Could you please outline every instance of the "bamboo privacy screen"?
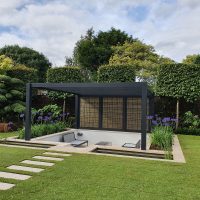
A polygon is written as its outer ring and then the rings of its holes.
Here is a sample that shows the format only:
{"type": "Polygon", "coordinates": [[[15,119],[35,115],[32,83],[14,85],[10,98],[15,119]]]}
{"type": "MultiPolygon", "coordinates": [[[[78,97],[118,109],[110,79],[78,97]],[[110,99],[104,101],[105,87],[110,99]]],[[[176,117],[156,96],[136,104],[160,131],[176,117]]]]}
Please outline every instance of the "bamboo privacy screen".
{"type": "Polygon", "coordinates": [[[123,117],[123,98],[103,98],[103,128],[108,129],[122,129],[123,125],[122,123],[123,117]]]}
{"type": "Polygon", "coordinates": [[[80,127],[87,128],[98,128],[99,126],[99,98],[97,97],[82,97],[80,100],[80,127]]]}
{"type": "Polygon", "coordinates": [[[141,130],[141,98],[137,98],[129,97],[127,98],[125,107],[126,111],[125,113],[123,108],[124,104],[124,99],[121,97],[103,97],[103,102],[101,105],[99,102],[99,97],[81,97],[80,100],[80,127],[85,128],[95,128],[112,129],[116,129],[121,130],[125,127],[126,130],[130,131],[132,130],[137,131],[141,130]],[[100,121],[102,117],[102,127],[99,127],[100,121]],[[100,116],[99,114],[99,110],[101,110],[102,115],[100,116]],[[125,116],[126,120],[125,121],[123,119],[125,116]],[[123,126],[123,121],[126,124],[124,125],[123,126]],[[101,117],[100,119],[98,118],[101,117]]]}
{"type": "Polygon", "coordinates": [[[141,130],[141,98],[127,98],[127,130],[141,130]]]}

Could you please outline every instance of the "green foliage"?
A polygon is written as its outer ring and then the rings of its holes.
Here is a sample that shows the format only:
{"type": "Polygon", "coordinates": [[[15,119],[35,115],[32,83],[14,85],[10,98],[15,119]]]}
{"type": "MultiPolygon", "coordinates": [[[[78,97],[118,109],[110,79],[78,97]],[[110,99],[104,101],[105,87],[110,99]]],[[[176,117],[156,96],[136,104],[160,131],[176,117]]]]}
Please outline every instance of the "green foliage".
{"type": "MultiPolygon", "coordinates": [[[[52,134],[58,132],[64,131],[64,130],[66,127],[65,123],[61,122],[56,122],[58,123],[50,124],[41,124],[33,125],[31,128],[31,136],[32,138],[39,137],[45,135],[52,134]]],[[[20,139],[24,139],[25,135],[25,129],[21,129],[19,132],[19,137],[20,139]]]]}
{"type": "Polygon", "coordinates": [[[135,80],[135,67],[130,65],[104,65],[106,66],[101,66],[98,71],[98,82],[134,82],[135,80]]]}
{"type": "Polygon", "coordinates": [[[200,66],[196,65],[178,64],[168,64],[166,65],[161,65],[159,69],[158,74],[156,88],[156,94],[162,96],[166,96],[173,97],[179,99],[179,98],[183,98],[187,101],[192,101],[197,100],[200,96],[200,66]]]}
{"type": "Polygon", "coordinates": [[[48,116],[50,112],[52,114],[50,115],[54,118],[58,117],[59,116],[61,112],[61,108],[56,104],[50,104],[46,106],[45,106],[37,111],[39,114],[40,112],[40,115],[44,116],[48,116]]]}
{"type": "Polygon", "coordinates": [[[14,61],[13,63],[12,59],[9,58],[4,55],[0,55],[0,74],[6,73],[5,72],[5,70],[8,70],[13,68],[14,65],[14,61]]]}
{"type": "Polygon", "coordinates": [[[31,68],[33,68],[37,70],[37,73],[39,81],[41,82],[45,81],[46,77],[46,72],[51,66],[51,64],[47,58],[42,54],[32,49],[25,47],[21,47],[17,45],[9,45],[11,46],[6,46],[0,49],[0,55],[4,55],[10,58],[17,64],[21,64],[31,68]]]}
{"type": "Polygon", "coordinates": [[[170,63],[174,62],[171,59],[162,57],[155,53],[155,50],[153,46],[149,45],[146,44],[138,40],[130,42],[126,42],[122,45],[115,46],[111,49],[113,49],[113,53],[109,60],[109,64],[116,65],[122,64],[127,65],[132,65],[136,67],[137,76],[142,80],[146,80],[156,75],[157,69],[160,63],[170,63]]]}
{"type": "Polygon", "coordinates": [[[16,78],[21,80],[25,83],[33,82],[37,82],[38,81],[38,77],[37,70],[33,69],[34,68],[29,68],[24,65],[18,65],[13,68],[9,69],[6,70],[6,74],[11,77],[16,78]]]}
{"type": "Polygon", "coordinates": [[[200,54],[195,54],[193,55],[189,55],[185,57],[187,58],[183,59],[182,63],[183,62],[185,64],[196,64],[200,65],[200,54]]]}
{"type": "Polygon", "coordinates": [[[112,28],[110,30],[105,32],[101,31],[96,35],[94,33],[93,29],[89,29],[86,34],[86,36],[82,37],[81,38],[76,44],[75,48],[74,49],[74,58],[75,62],[79,64],[82,67],[89,70],[93,71],[97,71],[98,67],[101,65],[108,64],[109,59],[113,52],[112,46],[121,45],[126,41],[133,41],[133,40],[132,36],[128,36],[128,34],[118,29],[112,28]]]}
{"type": "Polygon", "coordinates": [[[23,93],[19,90],[23,90],[22,89],[24,83],[21,80],[4,75],[0,75],[0,88],[1,92],[0,97],[0,118],[2,121],[9,120],[13,115],[18,114],[24,111],[25,107],[24,108],[24,103],[20,100],[23,100],[23,93]]]}
{"type": "Polygon", "coordinates": [[[167,158],[170,158],[171,156],[172,147],[173,139],[173,129],[171,127],[167,126],[155,126],[151,134],[151,145],[153,145],[153,147],[159,149],[164,150],[166,154],[165,154],[167,158]]]}
{"type": "Polygon", "coordinates": [[[183,118],[183,122],[181,123],[183,123],[183,127],[186,127],[194,129],[196,128],[200,128],[200,117],[198,115],[194,115],[191,111],[189,111],[185,113],[183,118]]]}
{"type": "MultiPolygon", "coordinates": [[[[65,66],[67,67],[52,68],[47,71],[47,82],[52,83],[61,83],[78,82],[83,82],[84,78],[82,74],[81,70],[79,67],[65,66]]],[[[65,99],[65,98],[70,95],[65,94],[67,93],[57,92],[49,92],[48,94],[50,98],[55,99],[65,99]]]]}
{"type": "Polygon", "coordinates": [[[195,135],[200,136],[200,128],[190,128],[184,127],[182,128],[177,128],[175,131],[176,134],[189,135],[195,135]]]}

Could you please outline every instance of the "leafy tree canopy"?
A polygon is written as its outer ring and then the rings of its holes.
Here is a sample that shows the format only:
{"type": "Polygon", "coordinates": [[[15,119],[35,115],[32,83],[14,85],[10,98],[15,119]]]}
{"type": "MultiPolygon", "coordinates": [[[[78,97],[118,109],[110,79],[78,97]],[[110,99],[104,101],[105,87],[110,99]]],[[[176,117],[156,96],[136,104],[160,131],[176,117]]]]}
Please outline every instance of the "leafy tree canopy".
{"type": "Polygon", "coordinates": [[[95,35],[95,34],[92,28],[87,31],[86,35],[81,37],[81,39],[77,42],[75,47],[74,50],[74,60],[82,67],[89,70],[93,71],[97,71],[98,67],[101,65],[108,64],[109,59],[113,52],[112,46],[121,45],[126,41],[132,42],[134,39],[126,33],[118,29],[112,28],[108,31],[103,31],[97,32],[99,33],[95,35]]]}
{"type": "Polygon", "coordinates": [[[45,81],[46,74],[46,71],[50,68],[51,64],[47,58],[42,54],[34,50],[27,47],[21,47],[17,45],[9,45],[11,46],[6,46],[0,49],[0,55],[4,55],[12,59],[15,63],[20,64],[22,64],[28,67],[38,70],[38,75],[40,83],[45,81]]]}
{"type": "Polygon", "coordinates": [[[110,59],[109,60],[109,64],[115,65],[116,64],[126,64],[136,66],[137,75],[140,79],[145,80],[150,78],[155,75],[156,75],[159,64],[168,63],[174,63],[174,61],[168,58],[162,57],[155,53],[155,50],[153,46],[149,45],[146,44],[138,40],[136,41],[130,42],[126,42],[122,45],[115,46],[111,49],[113,49],[113,53],[110,59]]]}
{"type": "Polygon", "coordinates": [[[194,55],[189,55],[185,57],[187,58],[183,59],[182,63],[187,64],[199,64],[200,66],[200,54],[192,54],[194,55]]]}

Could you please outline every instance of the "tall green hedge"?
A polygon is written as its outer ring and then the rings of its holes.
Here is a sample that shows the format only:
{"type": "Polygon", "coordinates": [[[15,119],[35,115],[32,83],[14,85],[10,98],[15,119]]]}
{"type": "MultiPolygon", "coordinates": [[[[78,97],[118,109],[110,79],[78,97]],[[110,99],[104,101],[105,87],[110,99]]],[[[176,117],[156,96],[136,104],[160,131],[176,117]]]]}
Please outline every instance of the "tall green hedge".
{"type": "Polygon", "coordinates": [[[82,82],[83,80],[83,76],[79,67],[67,67],[69,66],[65,67],[52,68],[47,71],[47,82],[54,83],[59,83],[76,82],[82,82]]]}
{"type": "Polygon", "coordinates": [[[135,80],[135,67],[131,65],[103,65],[105,66],[101,66],[98,71],[98,82],[134,82],[135,80]]]}
{"type": "Polygon", "coordinates": [[[200,67],[199,65],[187,64],[168,64],[166,65],[161,65],[159,68],[156,87],[156,94],[162,96],[166,96],[173,97],[178,99],[183,98],[187,101],[192,101],[197,100],[200,96],[200,67]]]}
{"type": "Polygon", "coordinates": [[[10,69],[8,69],[5,71],[6,75],[10,76],[10,77],[19,79],[23,81],[24,83],[33,82],[37,82],[38,80],[37,70],[33,69],[34,68],[29,68],[23,65],[18,65],[10,69]]]}

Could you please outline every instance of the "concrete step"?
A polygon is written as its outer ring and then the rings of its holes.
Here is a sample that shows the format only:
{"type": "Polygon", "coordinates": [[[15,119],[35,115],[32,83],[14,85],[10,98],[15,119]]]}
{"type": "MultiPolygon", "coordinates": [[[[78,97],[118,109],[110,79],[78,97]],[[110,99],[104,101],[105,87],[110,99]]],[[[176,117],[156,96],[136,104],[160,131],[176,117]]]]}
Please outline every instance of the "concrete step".
{"type": "Polygon", "coordinates": [[[37,168],[29,167],[16,165],[12,165],[6,168],[15,170],[24,171],[38,173],[44,170],[45,169],[37,168]]]}
{"type": "Polygon", "coordinates": [[[21,162],[21,163],[33,165],[44,166],[52,166],[55,164],[53,163],[46,162],[36,161],[29,160],[25,160],[21,162]]]}
{"type": "Polygon", "coordinates": [[[6,190],[10,189],[16,185],[14,184],[7,183],[1,182],[0,182],[0,190],[6,190]]]}
{"type": "Polygon", "coordinates": [[[50,157],[42,156],[35,156],[32,158],[37,159],[45,160],[56,161],[62,161],[65,159],[61,158],[50,157]]]}
{"type": "Polygon", "coordinates": [[[66,156],[71,156],[71,154],[60,153],[52,152],[45,152],[42,154],[46,155],[59,156],[68,157],[66,156]]]}
{"type": "Polygon", "coordinates": [[[12,173],[8,172],[4,172],[0,171],[0,177],[3,178],[11,179],[20,180],[26,180],[30,178],[32,176],[27,175],[12,173]]]}

